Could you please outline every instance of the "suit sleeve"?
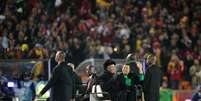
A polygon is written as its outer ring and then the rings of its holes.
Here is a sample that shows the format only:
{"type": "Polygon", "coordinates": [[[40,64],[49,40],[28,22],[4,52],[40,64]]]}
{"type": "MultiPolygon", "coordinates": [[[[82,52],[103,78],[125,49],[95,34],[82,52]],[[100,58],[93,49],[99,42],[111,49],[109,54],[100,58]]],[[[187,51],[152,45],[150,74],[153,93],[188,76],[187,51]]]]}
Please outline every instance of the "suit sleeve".
{"type": "Polygon", "coordinates": [[[54,85],[57,81],[59,77],[60,72],[59,74],[59,68],[56,68],[53,72],[52,76],[48,83],[47,84],[42,90],[40,93],[42,95],[54,85]]]}
{"type": "Polygon", "coordinates": [[[155,70],[154,69],[151,75],[150,86],[149,90],[151,90],[149,92],[151,93],[149,93],[151,97],[150,96],[150,101],[157,101],[157,96],[158,98],[159,91],[158,91],[160,87],[160,83],[161,77],[160,70],[158,69],[155,70]]]}

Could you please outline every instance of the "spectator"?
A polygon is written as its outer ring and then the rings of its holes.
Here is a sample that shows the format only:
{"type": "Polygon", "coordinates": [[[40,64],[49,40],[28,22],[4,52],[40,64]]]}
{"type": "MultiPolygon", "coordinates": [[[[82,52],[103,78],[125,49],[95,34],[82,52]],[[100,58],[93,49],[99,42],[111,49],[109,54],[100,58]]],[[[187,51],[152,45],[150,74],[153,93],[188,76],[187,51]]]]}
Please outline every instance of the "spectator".
{"type": "Polygon", "coordinates": [[[0,80],[6,82],[7,82],[7,78],[2,74],[4,74],[2,69],[0,67],[0,80]]]}
{"type": "Polygon", "coordinates": [[[200,101],[201,99],[201,87],[200,84],[197,88],[196,94],[195,92],[192,97],[192,101],[200,101]]]}
{"type": "Polygon", "coordinates": [[[179,59],[176,54],[173,54],[168,65],[168,72],[170,81],[171,85],[170,83],[172,89],[178,89],[180,81],[181,79],[182,81],[182,76],[183,68],[184,68],[181,63],[182,63],[179,59]]]}
{"type": "Polygon", "coordinates": [[[29,72],[25,72],[23,75],[23,79],[20,83],[21,85],[21,89],[23,93],[21,97],[20,95],[20,100],[23,101],[31,101],[35,99],[35,93],[36,95],[35,89],[35,85],[31,79],[31,73],[29,72]]]}
{"type": "Polygon", "coordinates": [[[36,80],[40,78],[37,77],[45,72],[45,71],[44,67],[45,69],[45,67],[43,63],[39,61],[38,61],[34,66],[32,70],[32,80],[34,81],[38,81],[36,80]]]}
{"type": "Polygon", "coordinates": [[[167,76],[163,76],[162,81],[162,88],[168,88],[168,80],[167,76]]]}
{"type": "Polygon", "coordinates": [[[1,100],[12,101],[12,97],[14,97],[14,92],[12,88],[8,87],[8,84],[7,86],[8,82],[7,78],[3,75],[3,72],[0,67],[0,94],[1,100]]]}
{"type": "Polygon", "coordinates": [[[0,70],[0,89],[1,87],[0,92],[0,97],[2,97],[6,96],[4,90],[3,92],[4,84],[7,82],[6,79],[3,75],[3,73],[1,69],[0,70]]]}
{"type": "Polygon", "coordinates": [[[198,60],[196,58],[194,61],[194,64],[190,67],[190,71],[189,72],[191,76],[192,80],[192,84],[193,88],[197,87],[200,83],[201,85],[201,66],[198,60]]]}
{"type": "Polygon", "coordinates": [[[192,88],[190,82],[186,80],[182,80],[179,86],[179,89],[182,90],[191,90],[192,88]]]}
{"type": "Polygon", "coordinates": [[[42,59],[48,56],[46,55],[48,54],[46,50],[45,50],[41,44],[36,44],[34,48],[30,51],[29,56],[33,58],[38,58],[42,59]]]}

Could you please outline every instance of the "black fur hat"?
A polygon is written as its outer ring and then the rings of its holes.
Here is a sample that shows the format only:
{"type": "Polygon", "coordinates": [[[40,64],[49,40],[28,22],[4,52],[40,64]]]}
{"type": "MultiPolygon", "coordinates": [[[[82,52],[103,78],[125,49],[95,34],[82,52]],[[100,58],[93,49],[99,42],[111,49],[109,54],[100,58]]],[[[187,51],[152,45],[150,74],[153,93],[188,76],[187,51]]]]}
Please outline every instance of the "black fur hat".
{"type": "Polygon", "coordinates": [[[109,59],[108,60],[107,59],[103,65],[104,65],[104,70],[107,70],[107,66],[112,65],[112,64],[116,65],[116,64],[113,60],[109,59]]]}

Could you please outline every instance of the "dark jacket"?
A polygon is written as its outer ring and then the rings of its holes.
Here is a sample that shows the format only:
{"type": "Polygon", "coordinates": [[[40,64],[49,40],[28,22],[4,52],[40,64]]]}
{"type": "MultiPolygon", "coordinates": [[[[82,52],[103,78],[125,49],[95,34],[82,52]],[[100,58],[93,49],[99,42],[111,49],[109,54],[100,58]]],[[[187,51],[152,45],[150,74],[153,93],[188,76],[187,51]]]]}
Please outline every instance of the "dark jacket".
{"type": "Polygon", "coordinates": [[[52,77],[51,78],[48,83],[43,89],[40,94],[44,94],[47,90],[51,88],[51,96],[50,100],[53,101],[70,101],[70,100],[72,97],[72,91],[73,87],[72,86],[73,82],[72,77],[72,71],[69,69],[72,67],[68,67],[64,62],[56,66],[54,70],[53,71],[52,77]]]}
{"type": "Polygon", "coordinates": [[[92,74],[89,78],[88,83],[87,81],[86,94],[89,94],[92,90],[93,85],[96,85],[97,83],[97,78],[96,74],[92,74]]]}
{"type": "Polygon", "coordinates": [[[126,85],[126,78],[125,76],[127,75],[122,74],[118,75],[117,79],[118,85],[118,101],[136,101],[136,88],[138,84],[140,84],[139,78],[137,74],[136,76],[134,73],[130,73],[126,76],[131,80],[131,85],[126,85]]]}
{"type": "Polygon", "coordinates": [[[161,77],[161,73],[160,68],[156,65],[152,65],[150,66],[149,66],[145,75],[144,85],[144,89],[145,101],[159,101],[159,93],[160,85],[161,77]]]}
{"type": "Polygon", "coordinates": [[[104,92],[108,92],[110,94],[112,101],[117,101],[117,93],[118,93],[116,78],[117,80],[116,76],[115,76],[108,71],[105,71],[103,75],[101,76],[100,76],[99,80],[100,86],[101,84],[102,89],[104,92]]]}
{"type": "Polygon", "coordinates": [[[80,88],[82,84],[82,82],[79,76],[74,72],[73,73],[72,77],[73,75],[73,87],[72,98],[75,98],[76,97],[76,93],[80,88]]]}
{"type": "Polygon", "coordinates": [[[89,97],[91,96],[89,96],[92,90],[92,88],[93,86],[98,84],[97,79],[97,78],[96,74],[92,74],[89,78],[88,82],[87,80],[87,85],[85,89],[85,94],[84,92],[82,101],[88,101],[91,99],[89,97]]]}

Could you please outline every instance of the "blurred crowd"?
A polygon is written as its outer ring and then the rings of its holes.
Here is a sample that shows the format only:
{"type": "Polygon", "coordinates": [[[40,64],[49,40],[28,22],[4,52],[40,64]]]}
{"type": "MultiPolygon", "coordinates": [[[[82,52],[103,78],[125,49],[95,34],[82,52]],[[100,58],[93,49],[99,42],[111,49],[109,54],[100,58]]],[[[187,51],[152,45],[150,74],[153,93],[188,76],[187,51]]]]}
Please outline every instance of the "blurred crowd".
{"type": "Polygon", "coordinates": [[[144,54],[151,51],[153,53],[157,56],[157,63],[163,72],[163,84],[164,86],[176,89],[191,89],[190,85],[195,86],[201,83],[201,23],[201,0],[0,0],[0,59],[39,59],[52,58],[57,50],[62,50],[66,52],[68,61],[73,63],[77,66],[82,60],[89,58],[101,58],[105,59],[114,58],[125,58],[128,53],[134,53],[138,59],[143,58],[144,54]]]}
{"type": "MultiPolygon", "coordinates": [[[[13,73],[9,75],[5,75],[4,71],[0,69],[0,100],[3,101],[11,101],[15,100],[22,101],[36,101],[34,100],[38,97],[36,95],[40,94],[39,93],[47,83],[47,80],[43,74],[37,75],[37,79],[35,79],[34,75],[35,74],[29,71],[25,71],[20,73],[18,72],[13,72],[13,73]]],[[[50,93],[49,91],[44,94],[44,95],[39,98],[43,99],[47,99],[50,95],[50,93]]]]}

